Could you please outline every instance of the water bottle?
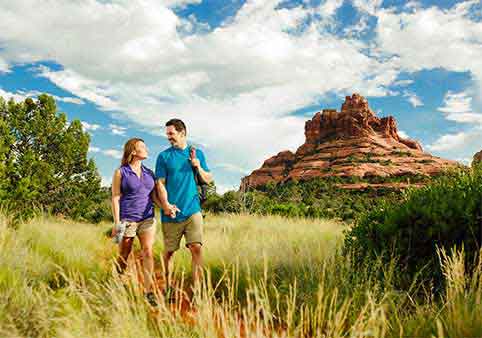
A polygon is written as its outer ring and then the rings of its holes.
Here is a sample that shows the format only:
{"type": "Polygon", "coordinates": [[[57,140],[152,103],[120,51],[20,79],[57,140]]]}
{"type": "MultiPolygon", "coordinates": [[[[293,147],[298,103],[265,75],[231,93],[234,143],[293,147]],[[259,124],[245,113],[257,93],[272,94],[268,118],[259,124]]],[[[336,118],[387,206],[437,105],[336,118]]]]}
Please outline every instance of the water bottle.
{"type": "Polygon", "coordinates": [[[114,243],[116,243],[116,244],[120,243],[124,235],[126,228],[126,224],[123,222],[115,225],[117,232],[116,230],[116,234],[113,238],[114,243]]]}

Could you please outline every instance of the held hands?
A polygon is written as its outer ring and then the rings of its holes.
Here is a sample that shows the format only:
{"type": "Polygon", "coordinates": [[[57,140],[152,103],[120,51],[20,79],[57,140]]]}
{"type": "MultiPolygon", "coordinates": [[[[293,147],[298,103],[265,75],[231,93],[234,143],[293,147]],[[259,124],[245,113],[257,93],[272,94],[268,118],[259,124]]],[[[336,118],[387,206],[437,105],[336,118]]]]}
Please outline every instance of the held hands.
{"type": "Polygon", "coordinates": [[[175,205],[171,204],[167,204],[167,205],[163,207],[164,214],[170,216],[171,218],[175,218],[176,216],[176,212],[180,212],[180,209],[175,205]]]}

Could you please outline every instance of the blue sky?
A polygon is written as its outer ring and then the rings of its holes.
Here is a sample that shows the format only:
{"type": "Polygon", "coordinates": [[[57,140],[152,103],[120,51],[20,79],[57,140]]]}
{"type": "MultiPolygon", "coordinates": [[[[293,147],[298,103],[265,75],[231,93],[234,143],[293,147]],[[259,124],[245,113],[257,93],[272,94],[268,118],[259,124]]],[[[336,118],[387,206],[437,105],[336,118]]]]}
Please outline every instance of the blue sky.
{"type": "Polygon", "coordinates": [[[345,95],[357,92],[368,98],[370,105],[379,116],[394,115],[402,134],[420,141],[425,150],[436,155],[468,163],[475,152],[482,149],[482,1],[279,0],[101,0],[53,0],[43,3],[32,0],[0,1],[0,96],[17,100],[45,92],[55,96],[60,110],[67,113],[69,120],[80,119],[91,136],[90,156],[94,158],[106,185],[118,164],[123,144],[131,137],[142,137],[146,142],[151,153],[146,165],[153,167],[157,154],[168,146],[162,126],[170,117],[182,118],[187,123],[189,141],[204,150],[220,191],[237,188],[242,177],[260,166],[265,159],[285,149],[295,150],[304,142],[304,122],[322,108],[339,108],[345,95]]]}

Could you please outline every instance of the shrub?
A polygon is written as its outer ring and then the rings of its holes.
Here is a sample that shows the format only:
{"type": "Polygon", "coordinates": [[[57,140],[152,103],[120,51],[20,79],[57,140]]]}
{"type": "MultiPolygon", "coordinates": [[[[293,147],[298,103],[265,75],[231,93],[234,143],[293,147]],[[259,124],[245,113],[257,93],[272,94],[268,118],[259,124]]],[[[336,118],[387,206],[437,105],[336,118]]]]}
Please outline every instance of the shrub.
{"type": "Polygon", "coordinates": [[[454,246],[463,247],[469,262],[474,260],[480,248],[482,235],[481,227],[482,201],[482,171],[478,169],[471,171],[458,169],[440,177],[432,183],[422,188],[407,191],[400,203],[383,203],[370,212],[366,214],[348,231],[345,241],[345,252],[353,254],[356,263],[361,261],[368,256],[372,258],[383,256],[388,260],[392,254],[398,258],[398,267],[401,273],[406,276],[406,280],[412,280],[418,271],[422,271],[420,277],[434,282],[435,286],[439,287],[442,280],[441,270],[436,254],[437,246],[448,250],[454,246]]]}

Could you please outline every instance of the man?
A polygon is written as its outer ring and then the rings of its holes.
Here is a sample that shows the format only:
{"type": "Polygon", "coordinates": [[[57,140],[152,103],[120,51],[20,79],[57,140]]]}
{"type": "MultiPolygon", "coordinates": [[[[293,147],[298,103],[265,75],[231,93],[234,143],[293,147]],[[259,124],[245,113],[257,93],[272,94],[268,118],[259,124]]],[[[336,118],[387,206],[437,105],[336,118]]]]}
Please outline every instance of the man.
{"type": "Polygon", "coordinates": [[[179,119],[171,119],[166,124],[166,135],[172,146],[158,154],[155,171],[156,181],[156,188],[161,201],[162,213],[161,212],[162,229],[164,240],[164,254],[163,259],[167,286],[166,291],[170,290],[169,264],[173,254],[178,249],[182,236],[186,237],[186,245],[192,254],[192,272],[194,286],[199,283],[202,270],[202,255],[201,248],[202,244],[203,220],[198,192],[193,170],[198,170],[202,179],[207,183],[212,182],[212,176],[207,165],[203,152],[199,149],[195,149],[195,156],[191,156],[191,147],[187,145],[187,132],[185,124],[179,119]]]}

